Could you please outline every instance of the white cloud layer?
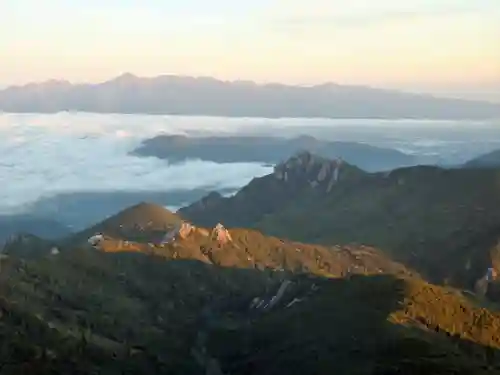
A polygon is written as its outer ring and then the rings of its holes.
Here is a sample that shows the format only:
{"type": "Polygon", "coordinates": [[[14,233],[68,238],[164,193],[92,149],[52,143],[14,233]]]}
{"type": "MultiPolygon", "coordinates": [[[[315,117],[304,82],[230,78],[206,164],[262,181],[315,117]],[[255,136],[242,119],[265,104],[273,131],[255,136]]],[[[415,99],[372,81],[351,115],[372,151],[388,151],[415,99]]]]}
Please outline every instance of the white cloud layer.
{"type": "Polygon", "coordinates": [[[29,114],[0,114],[0,214],[13,211],[40,198],[68,192],[117,191],[168,191],[180,189],[185,190],[207,187],[217,189],[242,187],[254,177],[270,173],[272,168],[252,163],[220,164],[203,161],[191,161],[184,164],[170,165],[165,161],[154,158],[139,158],[128,155],[142,140],[162,133],[212,135],[257,134],[287,136],[311,135],[321,139],[368,142],[379,146],[396,148],[412,154],[423,155],[438,153],[454,160],[463,160],[488,150],[500,147],[500,123],[401,120],[397,121],[382,120],[260,119],[134,115],[107,115],[83,113],[60,113],[53,115],[29,114]]]}

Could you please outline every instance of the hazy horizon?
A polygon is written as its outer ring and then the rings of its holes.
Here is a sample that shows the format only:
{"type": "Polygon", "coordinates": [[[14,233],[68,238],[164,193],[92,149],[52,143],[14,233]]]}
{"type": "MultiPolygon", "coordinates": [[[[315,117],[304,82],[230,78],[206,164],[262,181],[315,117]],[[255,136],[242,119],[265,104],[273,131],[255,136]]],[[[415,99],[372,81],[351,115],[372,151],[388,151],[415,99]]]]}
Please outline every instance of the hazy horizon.
{"type": "Polygon", "coordinates": [[[500,38],[500,2],[493,0],[466,1],[462,0],[408,0],[403,3],[390,0],[374,3],[363,0],[355,0],[345,4],[337,0],[315,0],[314,5],[296,0],[256,1],[246,4],[235,4],[226,0],[215,0],[207,4],[200,0],[189,0],[181,4],[154,0],[142,4],[130,1],[76,1],[71,4],[56,0],[46,0],[41,4],[33,0],[18,0],[0,5],[0,87],[50,80],[67,80],[74,83],[104,81],[128,72],[141,77],[148,77],[166,74],[190,76],[208,76],[223,80],[250,80],[260,83],[276,82],[295,85],[309,85],[329,82],[352,85],[361,85],[441,96],[500,101],[500,50],[497,45],[500,38]]]}

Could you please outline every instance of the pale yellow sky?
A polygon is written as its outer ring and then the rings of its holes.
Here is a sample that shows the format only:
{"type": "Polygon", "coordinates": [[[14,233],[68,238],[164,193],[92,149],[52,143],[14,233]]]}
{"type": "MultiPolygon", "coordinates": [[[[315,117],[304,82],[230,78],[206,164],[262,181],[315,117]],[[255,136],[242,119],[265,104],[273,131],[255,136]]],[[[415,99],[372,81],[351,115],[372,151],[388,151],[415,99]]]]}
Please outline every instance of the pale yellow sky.
{"type": "Polygon", "coordinates": [[[304,84],[332,82],[428,91],[459,90],[500,90],[500,0],[399,0],[366,1],[312,0],[307,2],[295,0],[256,1],[239,8],[227,0],[214,0],[209,7],[204,0],[187,0],[184,6],[167,1],[123,1],[111,0],[104,6],[96,0],[65,2],[61,0],[45,0],[42,4],[33,0],[0,0],[0,86],[57,78],[78,82],[105,80],[124,72],[145,76],[168,74],[213,76],[224,79],[249,79],[261,82],[275,81],[304,84]]]}

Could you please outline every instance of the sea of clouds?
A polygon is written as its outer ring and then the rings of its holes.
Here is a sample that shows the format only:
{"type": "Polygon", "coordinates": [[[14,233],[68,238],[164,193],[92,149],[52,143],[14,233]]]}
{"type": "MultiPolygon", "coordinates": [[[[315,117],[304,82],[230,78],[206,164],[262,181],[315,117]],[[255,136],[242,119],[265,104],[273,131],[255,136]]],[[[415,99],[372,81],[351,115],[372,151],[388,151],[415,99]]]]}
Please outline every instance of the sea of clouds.
{"type": "Polygon", "coordinates": [[[132,156],[127,154],[138,146],[141,141],[159,134],[218,135],[249,134],[295,136],[306,134],[331,139],[360,141],[399,149],[409,153],[427,155],[442,153],[467,157],[500,146],[500,131],[497,123],[468,123],[403,120],[396,121],[370,120],[278,119],[254,119],[201,117],[97,114],[64,112],[56,114],[0,114],[0,214],[17,212],[38,199],[70,192],[151,191],[185,190],[208,187],[212,189],[239,188],[255,177],[269,174],[271,167],[254,163],[242,163],[222,164],[197,160],[171,165],[165,160],[132,156]]]}

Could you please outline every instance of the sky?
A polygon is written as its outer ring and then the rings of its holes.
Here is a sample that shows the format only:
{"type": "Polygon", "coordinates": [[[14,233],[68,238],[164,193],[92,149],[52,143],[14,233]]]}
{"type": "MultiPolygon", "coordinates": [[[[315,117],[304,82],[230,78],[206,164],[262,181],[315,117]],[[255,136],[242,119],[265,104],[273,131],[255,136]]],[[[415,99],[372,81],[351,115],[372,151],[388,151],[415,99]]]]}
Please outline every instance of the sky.
{"type": "Polygon", "coordinates": [[[382,87],[500,100],[500,0],[256,0],[248,1],[222,0],[42,0],[0,0],[0,86],[55,79],[66,79],[73,82],[100,82],[126,72],[142,76],[168,74],[216,77],[229,80],[246,79],[261,82],[281,82],[293,84],[313,84],[327,82],[368,85],[382,87]]]}

